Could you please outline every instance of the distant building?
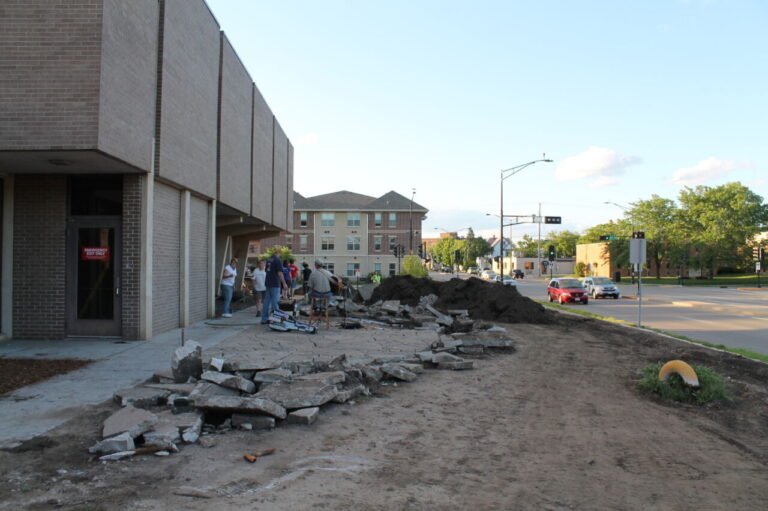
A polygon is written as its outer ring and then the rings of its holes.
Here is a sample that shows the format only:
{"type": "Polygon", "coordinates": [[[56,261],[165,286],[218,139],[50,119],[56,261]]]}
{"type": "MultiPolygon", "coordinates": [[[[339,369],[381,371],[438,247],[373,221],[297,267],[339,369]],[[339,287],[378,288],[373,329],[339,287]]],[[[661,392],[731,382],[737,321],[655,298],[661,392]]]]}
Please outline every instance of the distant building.
{"type": "Polygon", "coordinates": [[[394,191],[389,192],[377,198],[346,191],[340,191],[307,198],[295,192],[293,206],[293,230],[258,242],[257,252],[262,252],[271,246],[280,245],[288,246],[292,250],[298,265],[306,261],[311,267],[315,259],[321,259],[327,268],[341,276],[354,277],[358,274],[363,277],[376,270],[383,276],[395,275],[398,270],[398,260],[393,253],[396,246],[403,247],[406,255],[410,252],[417,255],[422,239],[422,221],[426,219],[427,209],[394,191]]]}

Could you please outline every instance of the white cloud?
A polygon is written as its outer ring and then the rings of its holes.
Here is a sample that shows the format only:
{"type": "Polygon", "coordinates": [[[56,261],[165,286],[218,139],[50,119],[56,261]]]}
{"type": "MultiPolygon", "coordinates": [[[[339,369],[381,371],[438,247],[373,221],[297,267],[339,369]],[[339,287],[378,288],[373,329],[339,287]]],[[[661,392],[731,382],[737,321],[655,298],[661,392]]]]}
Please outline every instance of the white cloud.
{"type": "Polygon", "coordinates": [[[701,161],[692,167],[678,169],[673,174],[671,180],[674,183],[680,185],[694,185],[703,183],[732,172],[737,169],[742,168],[748,168],[752,167],[752,163],[747,161],[739,162],[732,160],[722,160],[715,157],[711,157],[701,161]]]}
{"type": "Polygon", "coordinates": [[[626,168],[642,162],[640,157],[624,155],[614,150],[600,147],[591,147],[580,154],[566,158],[559,164],[556,173],[556,178],[561,181],[577,179],[597,178],[592,182],[591,186],[601,187],[615,184],[619,181],[614,177],[623,174],[626,168]]]}
{"type": "Polygon", "coordinates": [[[300,146],[313,145],[317,143],[319,139],[319,134],[312,132],[300,135],[294,140],[295,146],[300,146]]]}

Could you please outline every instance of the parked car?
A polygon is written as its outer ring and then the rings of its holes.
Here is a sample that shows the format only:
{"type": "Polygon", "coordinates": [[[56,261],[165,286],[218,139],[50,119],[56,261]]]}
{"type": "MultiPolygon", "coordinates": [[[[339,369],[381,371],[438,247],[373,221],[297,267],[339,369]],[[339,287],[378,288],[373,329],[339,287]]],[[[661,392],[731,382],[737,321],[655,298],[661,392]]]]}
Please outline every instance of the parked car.
{"type": "Polygon", "coordinates": [[[469,274],[476,275],[479,273],[479,268],[476,266],[472,266],[468,267],[466,272],[469,274]]]}
{"type": "Polygon", "coordinates": [[[620,292],[613,281],[609,278],[605,277],[587,277],[583,279],[582,283],[590,296],[595,299],[602,297],[612,297],[617,300],[620,296],[620,292]]]}
{"type": "MultiPolygon", "coordinates": [[[[505,276],[503,282],[504,285],[514,286],[518,285],[514,278],[509,276],[505,276]]],[[[496,275],[494,281],[496,282],[500,282],[501,277],[500,275],[496,275]]]]}
{"type": "Polygon", "coordinates": [[[522,270],[518,269],[514,269],[513,271],[512,269],[512,277],[515,279],[524,279],[525,275],[525,274],[522,270]]]}
{"type": "Polygon", "coordinates": [[[547,290],[548,298],[550,302],[557,301],[561,304],[568,302],[580,302],[584,304],[588,304],[589,297],[586,289],[578,279],[574,278],[554,278],[549,282],[547,290]]]}
{"type": "Polygon", "coordinates": [[[480,275],[482,279],[487,280],[494,280],[497,275],[496,273],[491,270],[483,270],[480,275]]]}

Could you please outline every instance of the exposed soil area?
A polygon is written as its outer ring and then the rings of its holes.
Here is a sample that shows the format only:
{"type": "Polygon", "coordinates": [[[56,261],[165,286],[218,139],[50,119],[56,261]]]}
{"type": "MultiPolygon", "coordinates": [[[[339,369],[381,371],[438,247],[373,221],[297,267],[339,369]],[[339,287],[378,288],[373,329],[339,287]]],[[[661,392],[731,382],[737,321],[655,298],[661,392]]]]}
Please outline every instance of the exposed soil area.
{"type": "MultiPolygon", "coordinates": [[[[509,336],[516,342],[516,353],[484,355],[475,359],[476,369],[460,372],[427,370],[414,383],[385,386],[378,395],[355,404],[324,406],[319,421],[311,426],[281,426],[271,432],[234,431],[215,436],[215,447],[184,446],[181,452],[165,458],[145,456],[103,465],[85,452],[97,438],[101,422],[114,404],[92,408],[47,436],[28,443],[13,452],[0,452],[0,509],[191,509],[327,510],[586,509],[765,509],[768,499],[768,365],[645,332],[584,318],[565,316],[554,325],[507,324],[509,336]],[[638,369],[652,362],[679,359],[713,368],[727,378],[731,401],[701,407],[667,402],[637,390],[638,369]],[[243,461],[243,453],[274,447],[278,451],[251,464],[243,461]],[[196,498],[175,493],[198,493],[196,498]]],[[[378,340],[387,341],[383,330],[378,340]]]]}
{"type": "Polygon", "coordinates": [[[473,319],[480,319],[510,323],[528,323],[537,324],[555,322],[557,316],[532,300],[523,296],[512,286],[504,286],[472,277],[466,280],[454,278],[446,282],[440,282],[425,278],[416,278],[409,276],[398,276],[385,279],[374,291],[368,305],[380,300],[400,300],[401,304],[418,305],[420,297],[433,294],[439,297],[434,306],[440,309],[467,309],[473,319]]]}
{"type": "Polygon", "coordinates": [[[54,376],[71,372],[92,362],[88,360],[72,359],[60,359],[56,360],[38,359],[0,358],[0,395],[37,382],[45,380],[54,376]]]}

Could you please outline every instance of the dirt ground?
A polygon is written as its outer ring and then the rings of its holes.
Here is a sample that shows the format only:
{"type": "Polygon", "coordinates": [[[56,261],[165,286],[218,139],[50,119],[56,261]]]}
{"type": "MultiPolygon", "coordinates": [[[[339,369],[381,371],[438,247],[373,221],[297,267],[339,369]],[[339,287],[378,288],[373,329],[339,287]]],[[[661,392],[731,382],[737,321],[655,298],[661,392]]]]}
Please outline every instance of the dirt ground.
{"type": "Polygon", "coordinates": [[[353,404],[325,406],[314,426],[281,426],[271,432],[230,432],[215,436],[215,447],[184,446],[180,453],[164,458],[148,456],[110,463],[94,461],[85,449],[96,440],[101,421],[115,408],[110,404],[85,411],[82,417],[14,452],[0,452],[0,509],[162,510],[167,509],[351,510],[572,509],[768,509],[768,366],[655,335],[582,318],[568,318],[554,325],[528,324],[505,325],[518,348],[515,353],[486,355],[475,359],[475,370],[457,372],[428,370],[413,383],[385,386],[379,395],[353,404]],[[637,370],[648,363],[676,358],[712,367],[727,377],[733,401],[704,407],[666,403],[637,391],[637,370]],[[245,452],[274,447],[277,452],[250,465],[241,458],[245,452]],[[198,492],[197,497],[176,494],[198,492]]]}
{"type": "Polygon", "coordinates": [[[70,359],[34,359],[0,358],[0,395],[49,378],[76,370],[90,363],[90,360],[70,359]]]}

